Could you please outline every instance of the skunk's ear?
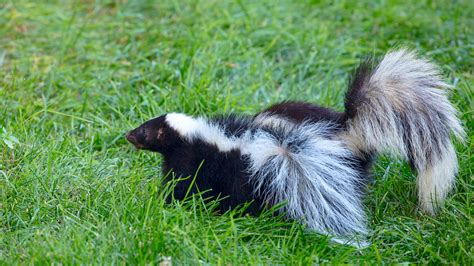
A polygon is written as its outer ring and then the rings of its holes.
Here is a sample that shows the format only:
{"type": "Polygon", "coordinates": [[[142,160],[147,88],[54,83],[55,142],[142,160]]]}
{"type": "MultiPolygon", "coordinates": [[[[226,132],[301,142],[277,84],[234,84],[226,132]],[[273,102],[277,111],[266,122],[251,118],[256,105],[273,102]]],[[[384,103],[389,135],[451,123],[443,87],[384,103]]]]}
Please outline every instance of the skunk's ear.
{"type": "Polygon", "coordinates": [[[159,141],[164,141],[165,137],[165,133],[164,130],[166,130],[162,127],[160,128],[158,128],[156,134],[157,132],[156,136],[156,140],[159,141]]]}
{"type": "Polygon", "coordinates": [[[154,151],[162,153],[169,149],[171,146],[175,145],[180,138],[179,134],[172,128],[168,124],[166,120],[166,115],[164,115],[150,120],[141,125],[137,128],[129,132],[126,137],[128,141],[134,145],[137,149],[141,149],[154,151]]]}

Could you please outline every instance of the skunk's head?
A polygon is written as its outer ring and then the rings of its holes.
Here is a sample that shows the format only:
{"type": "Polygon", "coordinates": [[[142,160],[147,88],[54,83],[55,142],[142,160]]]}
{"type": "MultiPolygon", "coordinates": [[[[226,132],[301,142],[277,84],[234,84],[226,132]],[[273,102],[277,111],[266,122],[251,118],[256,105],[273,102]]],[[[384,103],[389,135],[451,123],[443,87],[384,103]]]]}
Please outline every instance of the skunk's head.
{"type": "Polygon", "coordinates": [[[127,133],[126,137],[128,141],[134,145],[138,149],[148,150],[156,152],[165,153],[172,148],[182,141],[179,133],[168,124],[167,117],[169,115],[164,115],[147,121],[135,129],[134,129],[127,133]]]}

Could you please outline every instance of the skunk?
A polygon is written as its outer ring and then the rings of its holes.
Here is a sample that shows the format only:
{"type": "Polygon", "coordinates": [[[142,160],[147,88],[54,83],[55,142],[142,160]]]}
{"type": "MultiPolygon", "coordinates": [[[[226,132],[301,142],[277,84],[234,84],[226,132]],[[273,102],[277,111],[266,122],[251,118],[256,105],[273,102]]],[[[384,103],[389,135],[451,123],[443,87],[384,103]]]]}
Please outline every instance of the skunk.
{"type": "Polygon", "coordinates": [[[417,186],[420,207],[427,212],[433,215],[454,184],[457,167],[457,159],[450,135],[462,140],[465,135],[455,109],[450,103],[446,94],[450,86],[443,82],[437,66],[406,49],[388,52],[376,67],[370,59],[362,63],[356,71],[345,97],[345,112],[338,112],[304,102],[285,102],[277,104],[253,116],[224,115],[211,118],[193,117],[178,113],[169,113],[150,120],[128,133],[127,138],[136,148],[157,152],[163,155],[163,173],[167,175],[168,181],[174,178],[183,178],[174,188],[172,198],[182,200],[188,192],[208,191],[208,196],[221,198],[220,207],[223,211],[251,202],[246,211],[254,215],[266,208],[281,204],[281,210],[288,218],[300,221],[313,230],[342,237],[366,233],[366,219],[362,203],[370,177],[370,169],[378,154],[387,154],[404,158],[417,173],[417,186]]]}

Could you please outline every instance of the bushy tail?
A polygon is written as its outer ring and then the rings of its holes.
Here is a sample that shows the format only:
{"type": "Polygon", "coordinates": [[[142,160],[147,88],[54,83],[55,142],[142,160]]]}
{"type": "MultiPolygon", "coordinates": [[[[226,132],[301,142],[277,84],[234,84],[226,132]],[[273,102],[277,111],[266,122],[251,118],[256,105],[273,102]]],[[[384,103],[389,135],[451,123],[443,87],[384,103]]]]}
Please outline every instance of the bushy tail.
{"type": "Polygon", "coordinates": [[[419,199],[422,208],[426,211],[433,214],[437,203],[441,203],[453,185],[457,171],[457,157],[449,135],[453,134],[461,140],[465,134],[460,122],[456,115],[456,111],[449,101],[446,94],[450,86],[443,82],[438,67],[426,60],[417,57],[415,53],[403,50],[389,52],[377,66],[373,67],[369,60],[360,66],[346,95],[345,104],[345,111],[347,131],[345,137],[347,144],[356,151],[370,154],[387,152],[393,155],[399,155],[408,160],[413,169],[419,173],[417,178],[419,199]]]}
{"type": "Polygon", "coordinates": [[[351,235],[365,232],[365,216],[361,201],[361,179],[358,172],[352,164],[353,152],[346,147],[341,141],[331,139],[333,126],[325,123],[309,124],[302,123],[291,128],[287,127],[269,130],[260,129],[252,135],[242,152],[249,157],[249,169],[256,194],[264,199],[270,206],[286,202],[283,209],[290,219],[302,220],[312,229],[324,233],[333,233],[339,235],[351,235]]]}

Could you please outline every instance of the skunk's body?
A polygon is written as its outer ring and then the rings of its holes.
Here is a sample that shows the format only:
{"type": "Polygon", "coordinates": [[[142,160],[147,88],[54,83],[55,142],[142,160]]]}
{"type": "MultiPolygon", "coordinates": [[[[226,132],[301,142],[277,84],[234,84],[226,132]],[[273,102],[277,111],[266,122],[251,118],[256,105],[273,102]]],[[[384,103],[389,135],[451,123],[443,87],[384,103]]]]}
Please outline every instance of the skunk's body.
{"type": "MultiPolygon", "coordinates": [[[[300,220],[319,232],[345,236],[366,232],[364,212],[362,202],[371,166],[377,154],[386,152],[405,158],[418,173],[418,187],[420,204],[428,213],[434,213],[437,203],[441,203],[452,186],[457,169],[457,160],[450,138],[451,132],[461,139],[464,133],[454,109],[444,93],[448,87],[441,79],[435,66],[407,51],[401,50],[387,54],[375,69],[368,61],[358,69],[346,95],[344,114],[304,102],[286,102],[275,105],[252,117],[230,115],[213,118],[193,118],[183,114],[167,114],[149,121],[129,133],[127,138],[138,148],[160,152],[164,157],[163,170],[165,174],[172,171],[175,177],[197,176],[190,192],[209,190],[209,196],[224,197],[220,205],[222,210],[227,210],[248,202],[253,202],[246,211],[257,214],[262,208],[285,202],[283,210],[289,218],[300,220]]],[[[183,199],[193,178],[177,183],[173,196],[177,199],[183,199]]]]}

